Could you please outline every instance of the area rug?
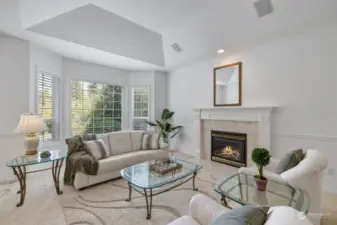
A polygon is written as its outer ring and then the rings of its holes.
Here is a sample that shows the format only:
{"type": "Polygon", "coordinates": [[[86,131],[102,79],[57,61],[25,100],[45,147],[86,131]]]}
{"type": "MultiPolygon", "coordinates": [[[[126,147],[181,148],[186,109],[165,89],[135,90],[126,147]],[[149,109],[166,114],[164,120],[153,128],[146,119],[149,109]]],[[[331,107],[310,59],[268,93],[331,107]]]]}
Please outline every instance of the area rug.
{"type": "Polygon", "coordinates": [[[199,191],[193,191],[192,186],[192,180],[186,183],[177,188],[153,197],[152,220],[146,220],[146,209],[145,198],[135,191],[132,192],[132,199],[130,203],[125,201],[128,195],[128,189],[124,179],[119,179],[107,182],[78,192],[72,196],[62,196],[60,200],[66,220],[69,225],[81,224],[98,225],[118,224],[121,225],[165,225],[182,216],[188,214],[188,206],[190,201],[193,196],[199,193],[203,193],[215,199],[219,199],[212,189],[212,185],[215,181],[209,173],[201,171],[198,175],[196,181],[196,185],[199,191]]]}

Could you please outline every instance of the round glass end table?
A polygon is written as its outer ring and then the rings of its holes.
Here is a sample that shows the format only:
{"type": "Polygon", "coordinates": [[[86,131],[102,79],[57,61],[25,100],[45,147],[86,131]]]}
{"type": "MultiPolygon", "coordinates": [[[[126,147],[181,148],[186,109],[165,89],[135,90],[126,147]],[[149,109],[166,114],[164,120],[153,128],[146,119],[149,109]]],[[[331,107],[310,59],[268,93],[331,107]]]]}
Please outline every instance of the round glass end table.
{"type": "Polygon", "coordinates": [[[51,156],[48,158],[41,158],[39,154],[30,156],[26,155],[18,156],[8,161],[6,165],[12,169],[15,175],[18,179],[20,186],[20,190],[17,192],[20,193],[20,201],[17,205],[18,208],[24,204],[26,192],[26,175],[30,173],[34,173],[43,171],[48,170],[52,170],[52,174],[55,187],[57,194],[62,194],[60,187],[59,181],[59,177],[61,169],[63,162],[67,155],[67,153],[62,151],[56,150],[50,150],[51,156]],[[49,163],[50,161],[53,165],[49,168],[31,171],[26,171],[26,167],[29,166],[45,163],[49,163]]]}
{"type": "Polygon", "coordinates": [[[242,173],[236,173],[229,176],[220,182],[214,185],[214,189],[217,193],[221,195],[221,202],[225,207],[231,208],[228,204],[227,199],[228,199],[241,205],[262,205],[271,207],[276,206],[289,206],[296,209],[301,212],[307,214],[310,208],[310,202],[311,200],[309,194],[305,191],[299,188],[292,186],[286,182],[282,182],[276,181],[269,179],[267,184],[266,191],[258,191],[256,187],[253,175],[242,173]]]}

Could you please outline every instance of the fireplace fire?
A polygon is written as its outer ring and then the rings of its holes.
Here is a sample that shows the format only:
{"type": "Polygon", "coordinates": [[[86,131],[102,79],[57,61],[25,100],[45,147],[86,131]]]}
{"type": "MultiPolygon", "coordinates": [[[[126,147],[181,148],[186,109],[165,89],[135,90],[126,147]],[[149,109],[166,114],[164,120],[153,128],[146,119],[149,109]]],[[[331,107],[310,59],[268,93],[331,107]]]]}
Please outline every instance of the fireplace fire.
{"type": "Polygon", "coordinates": [[[212,161],[216,161],[219,162],[238,167],[242,167],[246,166],[246,144],[247,136],[246,134],[218,131],[211,131],[211,157],[212,161]]]}

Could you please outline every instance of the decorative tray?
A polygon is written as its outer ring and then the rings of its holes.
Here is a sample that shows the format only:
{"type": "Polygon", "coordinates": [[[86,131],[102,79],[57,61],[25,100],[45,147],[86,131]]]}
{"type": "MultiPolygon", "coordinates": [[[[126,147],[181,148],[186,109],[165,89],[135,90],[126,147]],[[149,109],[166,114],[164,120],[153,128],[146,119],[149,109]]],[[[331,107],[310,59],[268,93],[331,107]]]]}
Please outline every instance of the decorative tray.
{"type": "Polygon", "coordinates": [[[173,172],[177,170],[182,168],[182,164],[178,163],[166,163],[158,162],[155,164],[153,164],[149,166],[150,171],[153,171],[160,174],[166,174],[170,172],[173,172]]]}

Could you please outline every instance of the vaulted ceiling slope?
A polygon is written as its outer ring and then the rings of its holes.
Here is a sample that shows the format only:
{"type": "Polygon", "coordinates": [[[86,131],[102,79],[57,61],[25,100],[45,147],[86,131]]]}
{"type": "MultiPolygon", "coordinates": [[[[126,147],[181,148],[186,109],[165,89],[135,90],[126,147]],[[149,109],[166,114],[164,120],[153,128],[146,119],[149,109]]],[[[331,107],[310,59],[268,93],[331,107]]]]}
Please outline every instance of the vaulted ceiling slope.
{"type": "MultiPolygon", "coordinates": [[[[60,52],[68,57],[79,58],[89,61],[104,61],[103,64],[114,65],[124,65],[121,67],[136,69],[172,69],[202,59],[216,56],[216,50],[220,48],[228,48],[229,55],[270,40],[329,22],[337,19],[337,0],[272,0],[273,6],[273,13],[259,19],[254,6],[254,0],[172,0],[168,1],[154,0],[60,0],[1,0],[0,5],[0,28],[18,35],[28,36],[32,41],[44,43],[44,46],[60,52]],[[110,17],[125,19],[132,23],[137,24],[149,34],[158,35],[151,45],[154,49],[149,49],[149,43],[145,41],[144,46],[145,51],[137,49],[125,51],[118,51],[107,43],[107,39],[113,35],[115,27],[104,26],[104,30],[95,30],[103,37],[106,33],[106,38],[100,39],[93,33],[87,33],[85,37],[74,37],[70,35],[80,35],[83,29],[77,34],[75,30],[71,31],[65,29],[65,33],[60,29],[53,30],[55,21],[76,11],[89,3],[99,7],[103,11],[110,12],[110,17]],[[170,47],[173,43],[178,43],[184,51],[177,53],[170,47]],[[42,24],[53,24],[50,28],[42,24]],[[101,41],[94,45],[90,41],[101,41]],[[49,38],[47,31],[53,34],[49,38]],[[162,42],[162,46],[158,47],[160,41],[162,42]],[[88,52],[95,53],[89,56],[88,52]],[[164,55],[159,55],[162,50],[164,55]],[[57,48],[53,47],[56,42],[57,48]],[[37,31],[43,34],[36,34],[37,31]],[[160,35],[162,40],[158,40],[160,35]],[[34,30],[35,32],[25,30],[34,30]]],[[[90,22],[97,23],[99,18],[93,18],[90,22]]],[[[66,20],[62,22],[67,27],[66,20]]]]}
{"type": "Polygon", "coordinates": [[[162,45],[162,35],[147,29],[137,24],[94,5],[88,4],[55,17],[28,28],[28,30],[59,39],[108,52],[122,56],[139,60],[161,66],[165,66],[162,45]]]}

